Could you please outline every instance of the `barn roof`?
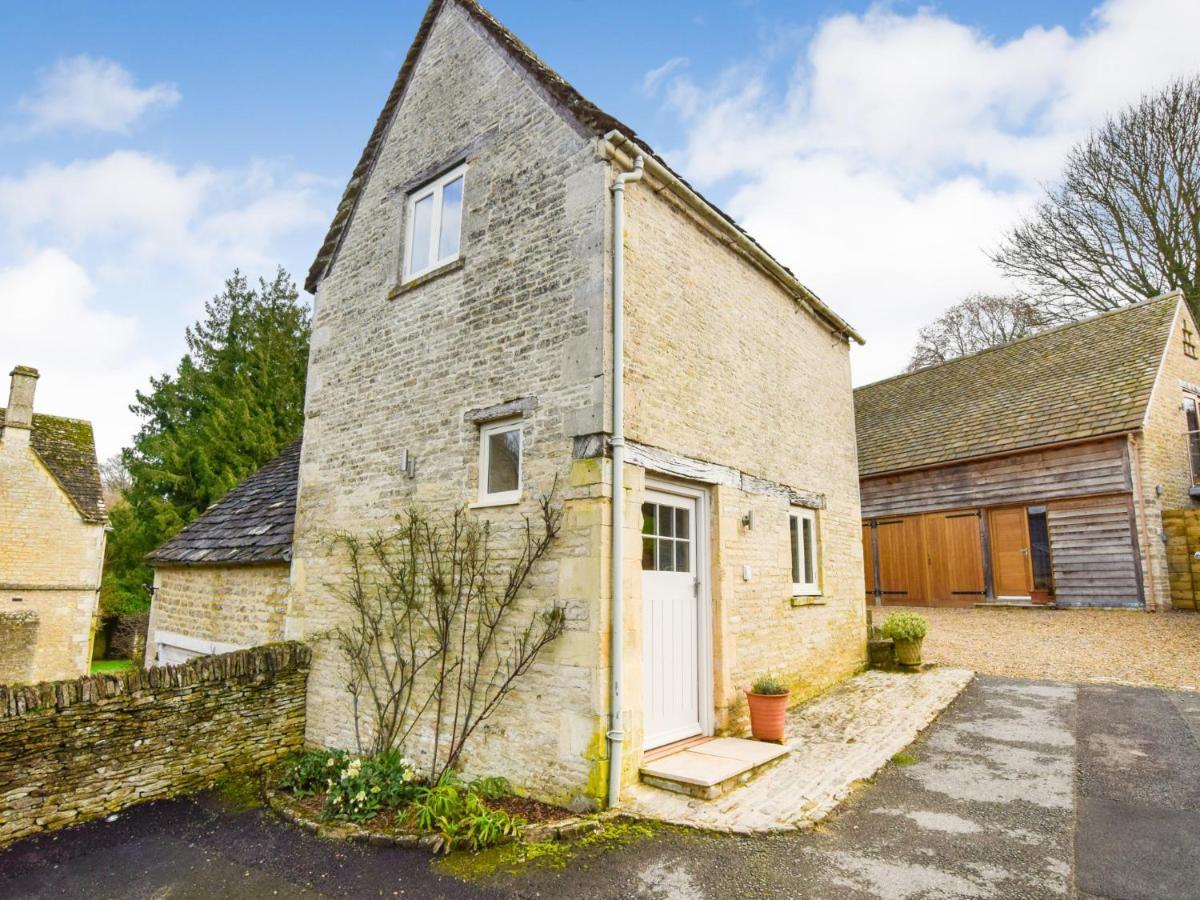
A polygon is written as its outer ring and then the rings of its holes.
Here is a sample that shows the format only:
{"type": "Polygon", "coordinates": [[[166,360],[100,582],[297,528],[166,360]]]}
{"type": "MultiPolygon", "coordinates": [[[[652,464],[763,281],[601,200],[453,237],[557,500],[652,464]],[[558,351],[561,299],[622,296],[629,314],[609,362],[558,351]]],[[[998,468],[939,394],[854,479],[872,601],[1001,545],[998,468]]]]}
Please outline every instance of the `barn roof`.
{"type": "MultiPolygon", "coordinates": [[[[106,523],[108,518],[104,502],[92,426],[89,421],[33,413],[30,445],[78,510],[85,521],[93,523],[106,523]]],[[[0,429],[4,427],[5,409],[0,408],[0,429]]]]}
{"type": "Polygon", "coordinates": [[[301,443],[299,439],[286,447],[279,455],[243,481],[172,538],[146,556],[150,565],[215,565],[290,562],[301,443]]]}
{"type": "Polygon", "coordinates": [[[1030,337],[856,389],[855,404],[860,477],[1137,430],[1142,424],[1181,297],[1176,292],[1039,333],[1030,337]]]}
{"type": "Polygon", "coordinates": [[[442,8],[448,3],[456,3],[523,67],[532,79],[584,129],[598,137],[617,131],[651,156],[720,217],[726,225],[740,233],[787,275],[791,282],[811,303],[813,309],[839,333],[862,344],[863,337],[798,280],[790,270],[772,256],[730,216],[703,196],[669,167],[634,130],[598,107],[550,67],[513,33],[475,0],[432,0],[419,26],[417,33],[348,183],[323,242],[307,274],[304,288],[315,295],[321,280],[332,266],[341,242],[353,216],[362,192],[381,151],[391,122],[397,112],[422,49],[442,8]]]}

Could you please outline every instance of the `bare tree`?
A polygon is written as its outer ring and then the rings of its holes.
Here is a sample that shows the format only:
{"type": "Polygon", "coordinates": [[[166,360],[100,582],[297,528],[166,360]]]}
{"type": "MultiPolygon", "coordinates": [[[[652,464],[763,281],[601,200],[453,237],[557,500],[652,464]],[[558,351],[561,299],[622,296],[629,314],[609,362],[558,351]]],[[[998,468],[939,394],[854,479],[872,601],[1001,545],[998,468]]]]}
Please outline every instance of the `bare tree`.
{"type": "Polygon", "coordinates": [[[101,462],[99,467],[104,500],[107,507],[111,509],[116,503],[122,500],[132,485],[132,480],[121,453],[116,453],[101,462]]]}
{"type": "Polygon", "coordinates": [[[1200,304],[1200,80],[1199,76],[1173,82],[1157,94],[1149,95],[1111,119],[1070,152],[1060,184],[1049,189],[1034,213],[1017,226],[991,258],[1005,273],[1030,286],[1047,320],[1071,321],[1175,289],[1181,289],[1195,312],[1200,304]]]}
{"type": "Polygon", "coordinates": [[[563,633],[566,623],[565,607],[555,601],[522,615],[519,602],[525,584],[559,532],[563,511],[553,503],[554,489],[541,500],[539,522],[525,520],[515,558],[498,558],[493,551],[489,525],[479,523],[461,507],[443,521],[415,508],[404,514],[397,529],[363,538],[341,533],[333,540],[345,553],[347,576],[331,588],[349,615],[331,633],[348,668],[347,688],[353,701],[358,746],[375,753],[404,746],[426,714],[432,717],[428,778],[434,784],[455,767],[470,737],[493,714],[546,647],[563,633]],[[366,746],[358,731],[360,711],[366,715],[371,731],[366,746]]]}
{"type": "Polygon", "coordinates": [[[1013,341],[1033,333],[1043,324],[1038,308],[1022,297],[973,294],[952,306],[937,318],[920,329],[918,341],[906,370],[910,372],[984,349],[1013,341]]]}

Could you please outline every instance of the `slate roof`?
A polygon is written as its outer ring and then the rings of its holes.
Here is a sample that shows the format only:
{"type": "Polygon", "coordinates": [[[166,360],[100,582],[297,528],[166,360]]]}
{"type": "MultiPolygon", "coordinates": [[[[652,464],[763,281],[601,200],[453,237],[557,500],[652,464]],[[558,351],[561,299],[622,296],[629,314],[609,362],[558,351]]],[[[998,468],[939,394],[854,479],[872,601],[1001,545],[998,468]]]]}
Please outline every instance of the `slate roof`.
{"type": "Polygon", "coordinates": [[[631,128],[595,105],[552,69],[526,45],[475,0],[432,0],[420,24],[417,33],[345,190],[329,229],[305,280],[305,289],[315,295],[320,281],[332,265],[363,189],[381,150],[391,121],[400,105],[410,77],[440,11],[447,2],[454,2],[469,14],[524,67],[533,79],[583,127],[598,137],[616,130],[656,160],[727,223],[747,238],[788,275],[800,291],[814,301],[813,307],[840,333],[862,344],[864,340],[849,324],[830,309],[785,266],[773,257],[729,215],[705,198],[681,177],[631,128]]]}
{"type": "Polygon", "coordinates": [[[301,443],[299,439],[286,447],[279,455],[243,481],[172,538],[147,555],[146,560],[153,565],[217,565],[291,562],[292,542],[301,443]]]}
{"type": "MultiPolygon", "coordinates": [[[[103,498],[101,482],[92,426],[87,421],[35,413],[32,418],[30,445],[76,507],[84,521],[101,524],[107,523],[108,517],[103,498]]],[[[4,426],[5,410],[0,407],[0,428],[4,426]]]]}
{"type": "Polygon", "coordinates": [[[1181,296],[1175,292],[928,368],[858,388],[854,391],[860,477],[1140,429],[1181,296]]]}

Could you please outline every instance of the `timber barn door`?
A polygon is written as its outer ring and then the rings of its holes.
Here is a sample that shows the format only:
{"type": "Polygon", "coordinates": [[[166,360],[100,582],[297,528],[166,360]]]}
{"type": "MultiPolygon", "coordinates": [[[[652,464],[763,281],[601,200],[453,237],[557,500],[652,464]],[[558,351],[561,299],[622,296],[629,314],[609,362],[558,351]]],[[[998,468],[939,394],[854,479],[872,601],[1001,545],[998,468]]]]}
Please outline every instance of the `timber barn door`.
{"type": "Polygon", "coordinates": [[[876,586],[882,603],[902,605],[968,606],[986,599],[981,513],[975,509],[882,519],[876,520],[864,529],[864,557],[878,560],[873,574],[868,567],[867,593],[871,594],[876,586]],[[878,584],[872,585],[872,573],[878,584]]]}

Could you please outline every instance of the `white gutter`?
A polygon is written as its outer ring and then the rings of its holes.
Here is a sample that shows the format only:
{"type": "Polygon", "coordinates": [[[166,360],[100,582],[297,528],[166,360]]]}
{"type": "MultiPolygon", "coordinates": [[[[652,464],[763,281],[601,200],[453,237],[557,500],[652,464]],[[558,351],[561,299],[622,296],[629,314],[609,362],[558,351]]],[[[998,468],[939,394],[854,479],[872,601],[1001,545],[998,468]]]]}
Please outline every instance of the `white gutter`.
{"type": "Polygon", "coordinates": [[[731,245],[782,286],[794,300],[832,327],[833,333],[862,345],[866,342],[860,334],[758,244],[726,218],[670,169],[619,131],[613,130],[604,135],[602,146],[608,156],[620,165],[629,165],[634,157],[644,156],[646,172],[695,212],[723,237],[726,244],[731,245]]]}
{"type": "Polygon", "coordinates": [[[613,331],[612,424],[612,454],[611,577],[610,692],[610,728],[606,734],[609,749],[608,808],[619,805],[620,797],[623,741],[622,716],[623,643],[623,558],[624,498],[623,471],[625,448],[623,413],[624,399],[623,366],[624,342],[624,191],[626,183],[641,180],[644,169],[644,158],[639,154],[633,161],[633,169],[617,175],[611,188],[613,195],[612,325],[613,331]]]}

